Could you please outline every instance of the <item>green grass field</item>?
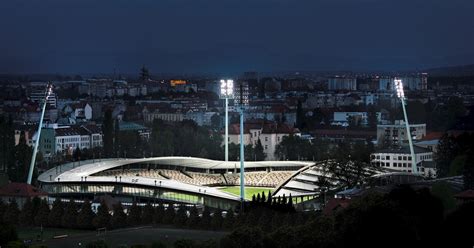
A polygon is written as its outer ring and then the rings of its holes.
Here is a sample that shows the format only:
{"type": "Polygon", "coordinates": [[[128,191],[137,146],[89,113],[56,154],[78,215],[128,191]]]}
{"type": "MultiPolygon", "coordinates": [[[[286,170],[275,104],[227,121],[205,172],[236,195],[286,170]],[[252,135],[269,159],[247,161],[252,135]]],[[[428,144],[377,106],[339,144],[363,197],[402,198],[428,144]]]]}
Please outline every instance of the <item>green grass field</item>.
{"type": "MultiPolygon", "coordinates": [[[[250,200],[251,200],[253,195],[257,195],[259,193],[265,192],[265,196],[266,194],[267,196],[269,191],[273,191],[273,188],[253,187],[245,187],[245,199],[250,200]]],[[[240,186],[231,186],[233,187],[228,187],[220,188],[221,191],[239,196],[240,194],[240,186]]]]}

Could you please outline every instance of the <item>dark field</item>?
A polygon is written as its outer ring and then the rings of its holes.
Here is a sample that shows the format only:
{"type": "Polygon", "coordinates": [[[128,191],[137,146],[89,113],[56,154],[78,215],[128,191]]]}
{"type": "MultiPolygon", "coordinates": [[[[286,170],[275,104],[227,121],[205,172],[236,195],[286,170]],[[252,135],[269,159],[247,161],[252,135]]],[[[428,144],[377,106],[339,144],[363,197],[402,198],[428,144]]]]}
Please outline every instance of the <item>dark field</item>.
{"type": "Polygon", "coordinates": [[[106,234],[102,233],[98,236],[96,232],[91,232],[79,234],[74,234],[66,238],[60,239],[51,239],[39,244],[44,244],[50,248],[61,247],[84,247],[87,243],[98,240],[103,240],[111,247],[117,247],[119,246],[126,247],[137,244],[150,244],[157,241],[161,241],[167,245],[172,245],[175,240],[182,239],[187,239],[203,241],[204,240],[214,239],[217,241],[227,233],[225,232],[181,229],[164,228],[142,227],[136,227],[138,228],[118,229],[120,230],[107,231],[106,234]]]}

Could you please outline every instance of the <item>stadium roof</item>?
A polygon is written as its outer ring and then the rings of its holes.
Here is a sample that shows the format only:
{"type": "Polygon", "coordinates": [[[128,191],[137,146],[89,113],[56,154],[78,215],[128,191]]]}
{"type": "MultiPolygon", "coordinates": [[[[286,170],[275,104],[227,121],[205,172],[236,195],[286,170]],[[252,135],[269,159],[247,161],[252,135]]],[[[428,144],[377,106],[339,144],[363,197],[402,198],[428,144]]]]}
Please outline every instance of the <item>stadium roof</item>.
{"type": "MultiPolygon", "coordinates": [[[[179,166],[192,168],[209,169],[232,169],[240,167],[240,162],[234,161],[221,161],[191,157],[155,157],[151,158],[129,159],[109,159],[81,161],[80,166],[78,162],[65,164],[51,169],[41,174],[38,178],[38,180],[45,183],[83,182],[96,182],[105,183],[103,182],[118,183],[117,178],[112,176],[94,176],[96,173],[126,165],[142,163],[179,166]]],[[[122,176],[119,183],[126,184],[130,184],[155,187],[159,184],[160,188],[165,188],[189,192],[198,194],[202,194],[234,200],[239,200],[239,197],[234,195],[223,192],[215,188],[195,185],[183,183],[172,179],[159,179],[136,176],[122,176]]],[[[287,161],[261,161],[257,162],[245,162],[245,168],[292,167],[304,167],[313,164],[313,162],[287,161]]]]}

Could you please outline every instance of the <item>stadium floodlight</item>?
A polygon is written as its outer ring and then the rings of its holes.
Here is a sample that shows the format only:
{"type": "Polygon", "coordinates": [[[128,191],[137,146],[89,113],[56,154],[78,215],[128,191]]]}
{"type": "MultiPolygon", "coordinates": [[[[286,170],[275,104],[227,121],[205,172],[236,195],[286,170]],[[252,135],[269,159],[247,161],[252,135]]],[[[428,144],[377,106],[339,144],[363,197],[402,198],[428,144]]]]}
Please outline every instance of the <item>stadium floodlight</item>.
{"type": "Polygon", "coordinates": [[[416,156],[414,150],[408,119],[406,109],[406,98],[404,92],[403,83],[401,79],[394,79],[394,82],[397,93],[397,97],[401,100],[403,112],[404,114],[405,124],[407,136],[408,138],[412,164],[412,173],[414,174],[418,174],[418,171],[416,161],[416,156]]]}
{"type": "Polygon", "coordinates": [[[221,81],[220,79],[220,88],[221,98],[233,98],[234,92],[234,88],[233,83],[235,82],[231,79],[227,79],[227,80],[222,79],[221,81]]]}
{"type": "Polygon", "coordinates": [[[45,93],[43,101],[42,111],[40,117],[40,122],[39,120],[37,135],[35,143],[33,150],[28,176],[27,180],[27,184],[31,184],[34,168],[37,153],[41,135],[41,131],[43,123],[46,108],[48,99],[52,92],[52,84],[48,83],[46,87],[45,93]]]}
{"type": "Polygon", "coordinates": [[[220,80],[220,96],[225,99],[225,160],[227,163],[228,159],[228,121],[228,99],[232,99],[234,95],[233,82],[234,84],[233,80],[229,79],[225,80],[224,79],[220,80]]]}

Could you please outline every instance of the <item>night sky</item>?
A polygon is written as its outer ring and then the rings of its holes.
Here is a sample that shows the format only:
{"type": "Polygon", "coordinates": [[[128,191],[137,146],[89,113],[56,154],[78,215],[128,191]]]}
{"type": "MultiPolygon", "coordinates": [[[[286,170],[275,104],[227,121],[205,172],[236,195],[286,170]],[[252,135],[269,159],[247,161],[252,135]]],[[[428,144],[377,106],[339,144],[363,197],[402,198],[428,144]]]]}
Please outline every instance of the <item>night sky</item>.
{"type": "Polygon", "coordinates": [[[0,0],[0,73],[113,73],[114,69],[119,73],[136,73],[144,63],[152,73],[235,73],[252,70],[262,71],[314,70],[411,70],[442,66],[474,63],[474,0],[468,0],[0,0]]]}

